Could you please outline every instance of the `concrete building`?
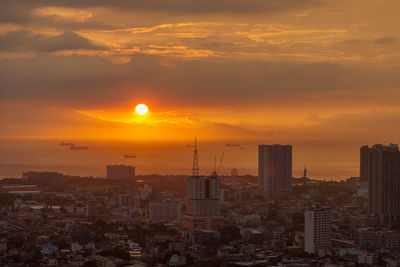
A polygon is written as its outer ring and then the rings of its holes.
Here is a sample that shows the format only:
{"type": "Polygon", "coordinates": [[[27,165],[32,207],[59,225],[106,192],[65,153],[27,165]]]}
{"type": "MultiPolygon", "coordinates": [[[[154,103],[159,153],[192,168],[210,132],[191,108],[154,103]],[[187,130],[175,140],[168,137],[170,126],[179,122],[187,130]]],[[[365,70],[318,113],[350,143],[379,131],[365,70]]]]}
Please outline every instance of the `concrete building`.
{"type": "Polygon", "coordinates": [[[151,222],[165,222],[176,221],[181,220],[181,214],[182,204],[180,201],[168,200],[164,200],[160,202],[150,202],[149,207],[149,218],[151,222]]]}
{"type": "Polygon", "coordinates": [[[262,190],[267,198],[286,198],[291,195],[292,187],[292,145],[281,145],[276,144],[272,145],[258,145],[258,165],[259,185],[261,192],[262,190]]]}
{"type": "Polygon", "coordinates": [[[318,253],[318,250],[323,249],[327,249],[331,248],[331,225],[332,217],[330,209],[320,208],[313,208],[305,211],[305,224],[304,251],[308,253],[318,253]]]}
{"type": "Polygon", "coordinates": [[[397,144],[391,144],[387,146],[379,144],[377,144],[370,147],[364,145],[361,149],[367,156],[364,155],[362,166],[363,172],[367,171],[367,174],[363,174],[362,179],[368,178],[368,203],[370,215],[379,217],[379,223],[396,223],[400,221],[400,152],[397,144]]]}
{"type": "Polygon", "coordinates": [[[220,214],[220,179],[215,175],[210,176],[191,176],[187,178],[186,185],[186,211],[183,217],[183,227],[186,229],[204,228],[209,229],[217,229],[223,226],[224,219],[220,214]]]}
{"type": "Polygon", "coordinates": [[[97,215],[97,201],[95,200],[89,200],[87,206],[87,217],[92,218],[92,217],[96,217],[97,215]]]}
{"type": "Polygon", "coordinates": [[[118,180],[125,179],[134,180],[135,178],[135,168],[134,166],[120,165],[109,165],[106,167],[107,171],[107,179],[111,179],[118,180]]]}

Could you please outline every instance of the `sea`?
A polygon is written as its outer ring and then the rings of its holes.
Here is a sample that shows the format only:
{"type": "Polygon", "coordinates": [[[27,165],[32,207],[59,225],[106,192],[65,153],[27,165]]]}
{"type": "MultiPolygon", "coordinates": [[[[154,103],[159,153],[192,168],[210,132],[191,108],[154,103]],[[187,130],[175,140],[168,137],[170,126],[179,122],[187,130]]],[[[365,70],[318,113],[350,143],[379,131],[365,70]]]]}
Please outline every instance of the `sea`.
{"type": "MultiPolygon", "coordinates": [[[[100,141],[70,140],[0,140],[0,178],[20,178],[25,171],[54,171],[69,175],[100,177],[105,177],[107,165],[122,164],[135,166],[137,175],[166,174],[187,175],[191,174],[193,159],[193,144],[184,142],[100,141]],[[71,142],[78,146],[86,146],[89,148],[72,150],[67,146],[59,146],[62,141],[71,142]],[[126,154],[136,156],[126,159],[126,154]]],[[[293,177],[302,177],[305,166],[307,170],[307,177],[322,180],[342,180],[359,174],[359,144],[339,143],[319,141],[315,142],[293,142],[293,177]]],[[[257,151],[259,142],[241,142],[230,144],[220,141],[199,141],[198,146],[198,162],[201,174],[210,174],[215,168],[220,166],[220,175],[229,175],[234,167],[240,175],[257,175],[258,155],[257,151]]]]}

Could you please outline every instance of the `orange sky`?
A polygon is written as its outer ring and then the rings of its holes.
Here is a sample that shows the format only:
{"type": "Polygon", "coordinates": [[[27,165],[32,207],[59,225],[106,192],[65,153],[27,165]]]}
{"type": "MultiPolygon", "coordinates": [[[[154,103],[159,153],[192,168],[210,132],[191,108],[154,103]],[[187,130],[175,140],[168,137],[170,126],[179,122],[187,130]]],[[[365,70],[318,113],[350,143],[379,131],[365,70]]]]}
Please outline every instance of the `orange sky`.
{"type": "Polygon", "coordinates": [[[400,128],[396,122],[400,119],[399,99],[400,95],[400,52],[398,26],[399,0],[350,0],[232,0],[229,5],[222,1],[171,0],[163,3],[155,0],[139,1],[32,1],[4,0],[0,17],[0,139],[54,139],[191,140],[195,135],[204,140],[253,140],[265,143],[325,140],[357,143],[399,142],[400,128]],[[133,110],[138,103],[146,103],[151,109],[147,117],[138,119],[133,110]]]}

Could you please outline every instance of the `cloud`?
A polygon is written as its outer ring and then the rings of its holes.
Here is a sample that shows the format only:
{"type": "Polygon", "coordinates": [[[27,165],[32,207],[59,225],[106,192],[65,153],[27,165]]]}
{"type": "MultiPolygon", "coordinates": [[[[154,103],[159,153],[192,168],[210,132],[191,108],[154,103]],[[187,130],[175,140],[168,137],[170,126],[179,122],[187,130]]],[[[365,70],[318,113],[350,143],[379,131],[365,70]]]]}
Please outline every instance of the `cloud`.
{"type": "Polygon", "coordinates": [[[389,37],[387,36],[385,37],[379,38],[374,40],[375,45],[376,44],[380,44],[381,45],[386,44],[393,43],[397,41],[397,38],[393,37],[389,37]]]}
{"type": "Polygon", "coordinates": [[[321,63],[294,63],[247,61],[230,61],[224,62],[196,60],[177,62],[176,66],[171,67],[158,64],[158,56],[147,56],[138,54],[133,56],[131,62],[123,65],[115,65],[100,57],[43,55],[39,58],[4,60],[0,62],[0,90],[2,101],[43,103],[68,106],[76,108],[97,107],[120,104],[142,99],[165,105],[198,106],[209,106],[220,107],[234,104],[238,110],[250,105],[281,108],[297,106],[307,106],[347,105],[354,106],[361,102],[366,105],[373,103],[396,105],[394,100],[400,87],[400,78],[395,71],[389,71],[384,68],[351,68],[339,64],[321,63]],[[386,97],[390,91],[391,97],[386,97]]]}
{"type": "Polygon", "coordinates": [[[344,140],[362,143],[378,143],[399,142],[400,126],[392,122],[400,120],[400,110],[392,111],[386,111],[375,111],[337,114],[323,119],[318,118],[319,123],[314,125],[300,128],[293,130],[303,137],[306,136],[311,140],[314,138],[324,138],[327,140],[344,140]]]}
{"type": "Polygon", "coordinates": [[[388,36],[383,36],[385,37],[366,39],[348,39],[343,41],[344,44],[354,45],[367,44],[383,45],[388,44],[394,43],[398,40],[396,37],[388,36]]]}
{"type": "Polygon", "coordinates": [[[139,10],[152,11],[162,11],[176,13],[262,13],[280,12],[293,10],[297,10],[321,5],[322,0],[218,0],[220,1],[208,0],[199,1],[195,0],[171,0],[167,1],[161,0],[115,0],[111,1],[105,0],[92,1],[70,0],[61,0],[57,1],[47,0],[36,1],[14,0],[2,0],[2,6],[0,13],[0,21],[7,22],[17,22],[22,23],[34,19],[35,15],[32,11],[39,8],[50,7],[79,8],[110,8],[114,9],[135,11],[139,10]]]}
{"type": "Polygon", "coordinates": [[[49,52],[53,52],[61,50],[75,50],[80,49],[97,50],[101,50],[106,49],[102,46],[93,44],[91,41],[73,32],[66,32],[56,36],[47,36],[40,34],[36,34],[26,31],[11,31],[4,34],[0,35],[0,51],[32,51],[49,52]]]}

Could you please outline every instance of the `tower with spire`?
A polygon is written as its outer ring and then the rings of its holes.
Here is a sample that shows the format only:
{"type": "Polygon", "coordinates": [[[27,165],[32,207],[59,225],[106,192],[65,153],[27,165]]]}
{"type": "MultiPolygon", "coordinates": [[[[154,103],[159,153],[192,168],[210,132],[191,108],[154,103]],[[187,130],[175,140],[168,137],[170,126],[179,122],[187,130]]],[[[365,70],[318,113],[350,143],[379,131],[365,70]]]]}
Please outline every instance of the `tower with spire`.
{"type": "Polygon", "coordinates": [[[224,223],[224,219],[220,214],[220,180],[218,177],[217,173],[207,176],[199,175],[198,158],[197,137],[195,139],[194,154],[193,158],[192,175],[187,178],[186,183],[186,197],[185,201],[186,205],[186,211],[182,218],[182,227],[189,230],[200,229],[218,229],[222,227],[224,223]]]}
{"type": "Polygon", "coordinates": [[[197,142],[197,137],[195,137],[194,154],[193,159],[192,176],[199,176],[199,172],[198,159],[197,142]]]}

